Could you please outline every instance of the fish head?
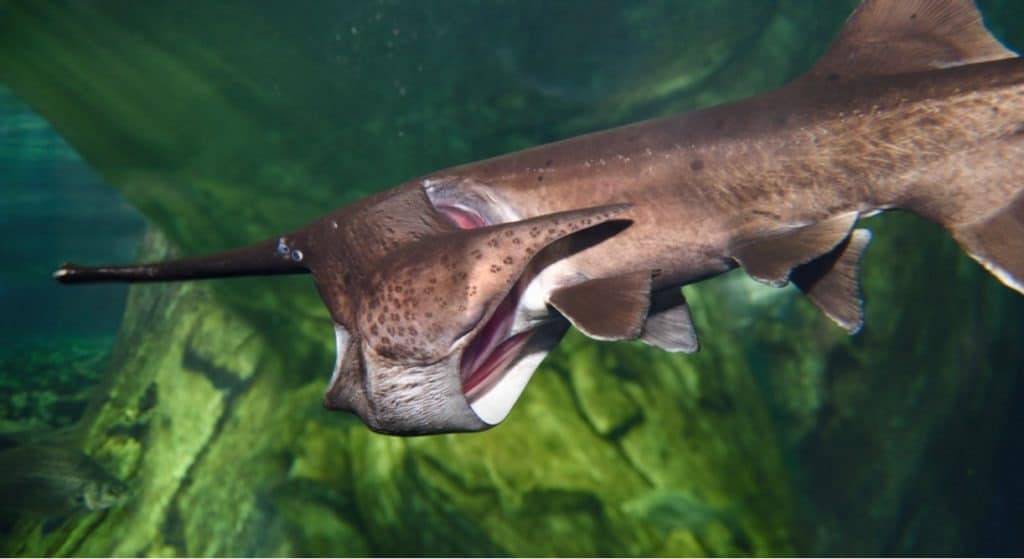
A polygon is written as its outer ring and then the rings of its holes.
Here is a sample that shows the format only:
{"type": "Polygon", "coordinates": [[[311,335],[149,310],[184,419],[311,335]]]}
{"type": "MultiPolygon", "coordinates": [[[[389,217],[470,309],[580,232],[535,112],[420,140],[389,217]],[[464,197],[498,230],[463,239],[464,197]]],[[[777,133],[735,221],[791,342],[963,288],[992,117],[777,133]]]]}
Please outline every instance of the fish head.
{"type": "Polygon", "coordinates": [[[90,480],[82,487],[81,503],[87,510],[92,511],[107,509],[122,504],[130,497],[130,491],[128,485],[121,481],[110,476],[103,476],[103,478],[90,480]]]}
{"type": "Polygon", "coordinates": [[[629,206],[617,205],[576,210],[470,229],[461,229],[432,206],[422,190],[405,191],[403,203],[382,199],[382,206],[362,207],[337,227],[342,216],[327,217],[317,231],[295,241],[308,248],[310,269],[335,324],[337,358],[323,402],[327,408],[354,412],[375,432],[409,435],[483,430],[503,421],[543,356],[558,343],[568,326],[563,322],[546,322],[513,331],[518,300],[524,288],[524,278],[539,254],[559,241],[617,217],[629,206]]]}

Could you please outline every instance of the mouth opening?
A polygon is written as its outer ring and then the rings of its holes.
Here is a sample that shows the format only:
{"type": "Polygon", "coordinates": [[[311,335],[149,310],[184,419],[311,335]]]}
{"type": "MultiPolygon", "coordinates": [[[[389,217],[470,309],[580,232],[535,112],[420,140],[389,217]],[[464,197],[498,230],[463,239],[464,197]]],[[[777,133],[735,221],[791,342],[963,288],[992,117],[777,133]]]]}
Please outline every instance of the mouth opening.
{"type": "Polygon", "coordinates": [[[518,283],[509,294],[504,298],[488,321],[463,352],[460,367],[463,391],[471,404],[482,395],[494,387],[501,379],[504,372],[519,354],[520,350],[526,343],[532,331],[521,332],[510,336],[509,333],[514,320],[514,315],[521,290],[518,283]]]}
{"type": "MultiPolygon", "coordinates": [[[[470,342],[463,352],[460,363],[460,376],[464,395],[473,410],[481,420],[493,425],[499,423],[505,418],[527,382],[537,363],[524,368],[517,365],[530,359],[521,359],[523,350],[530,340],[533,330],[511,334],[517,306],[525,287],[521,279],[504,298],[481,329],[470,342]]],[[[491,221],[475,208],[462,204],[455,200],[433,199],[434,207],[460,229],[473,229],[492,225],[491,221]]]]}

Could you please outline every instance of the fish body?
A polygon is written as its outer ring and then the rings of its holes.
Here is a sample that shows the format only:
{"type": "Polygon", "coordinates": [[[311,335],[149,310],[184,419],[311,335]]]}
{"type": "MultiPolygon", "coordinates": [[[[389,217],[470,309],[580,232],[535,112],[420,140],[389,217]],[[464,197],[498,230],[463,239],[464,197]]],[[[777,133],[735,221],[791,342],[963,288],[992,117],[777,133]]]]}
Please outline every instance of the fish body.
{"type": "Polygon", "coordinates": [[[639,269],[661,269],[654,288],[691,283],[737,266],[730,249],[738,242],[807,225],[853,211],[861,215],[894,208],[908,209],[950,227],[971,219],[996,197],[1000,206],[1019,191],[1022,173],[1007,162],[1019,160],[1024,122],[1024,59],[1014,58],[947,69],[843,80],[805,79],[764,96],[597,133],[435,173],[422,179],[432,197],[448,197],[471,207],[479,200],[501,205],[517,220],[583,207],[630,201],[632,225],[599,249],[573,254],[573,266],[596,278],[639,269]],[[962,184],[953,174],[970,172],[971,199],[954,199],[962,184]],[[944,200],[942,204],[921,203],[923,198],[944,200]]]}
{"type": "Polygon", "coordinates": [[[8,448],[0,452],[0,511],[4,518],[31,517],[44,519],[61,517],[79,511],[96,511],[112,507],[121,503],[127,498],[128,492],[127,486],[108,472],[89,456],[75,449],[61,446],[33,445],[8,448]]]}
{"type": "Polygon", "coordinates": [[[397,435],[481,430],[502,422],[540,362],[571,325],[598,340],[639,340],[671,352],[697,351],[697,337],[681,287],[738,267],[757,280],[776,287],[794,283],[825,314],[853,334],[863,323],[858,270],[871,233],[855,226],[861,217],[890,209],[908,210],[942,225],[971,256],[1012,289],[1024,293],[1024,96],[1024,62],[991,36],[971,0],[865,0],[845,25],[832,47],[807,74],[781,89],[738,102],[587,135],[433,173],[335,211],[294,232],[225,253],[164,263],[98,268],[65,265],[55,275],[62,282],[178,280],[261,274],[311,273],[334,322],[338,356],[324,399],[326,407],[356,412],[373,430],[397,435]]]}

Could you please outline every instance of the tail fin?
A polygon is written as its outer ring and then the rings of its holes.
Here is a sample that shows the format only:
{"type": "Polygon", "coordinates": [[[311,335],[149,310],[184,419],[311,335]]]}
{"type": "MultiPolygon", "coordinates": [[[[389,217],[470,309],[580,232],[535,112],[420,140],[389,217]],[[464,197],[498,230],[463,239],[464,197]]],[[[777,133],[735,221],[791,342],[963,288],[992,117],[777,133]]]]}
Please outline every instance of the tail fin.
{"type": "Polygon", "coordinates": [[[967,253],[1005,284],[1024,295],[1024,189],[1022,189],[1009,204],[980,220],[952,228],[953,236],[967,253]]]}

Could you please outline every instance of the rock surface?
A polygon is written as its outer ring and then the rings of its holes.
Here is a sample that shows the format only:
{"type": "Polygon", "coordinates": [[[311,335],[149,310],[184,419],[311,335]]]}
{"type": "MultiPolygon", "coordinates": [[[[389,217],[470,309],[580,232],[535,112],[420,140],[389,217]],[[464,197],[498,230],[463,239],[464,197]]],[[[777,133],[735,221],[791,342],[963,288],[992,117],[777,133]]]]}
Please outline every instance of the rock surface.
{"type": "MultiPolygon", "coordinates": [[[[939,229],[910,216],[883,216],[866,222],[876,233],[864,264],[868,328],[849,339],[790,289],[773,290],[733,274],[686,289],[703,345],[697,356],[672,356],[632,343],[597,344],[573,333],[547,361],[506,423],[486,433],[405,439],[375,435],[350,416],[325,412],[318,403],[334,355],[330,324],[306,278],[135,286],[107,378],[79,427],[82,448],[135,488],[132,501],[120,508],[68,518],[48,533],[35,521],[22,521],[4,541],[6,553],[30,555],[662,555],[925,554],[969,553],[979,550],[997,489],[993,471],[1024,358],[1024,302],[969,261],[939,229]]],[[[335,205],[428,170],[646,116],[745,96],[784,82],[810,64],[853,3],[719,1],[615,8],[574,33],[557,37],[559,21],[576,21],[574,13],[502,2],[454,10],[447,4],[353,4],[311,7],[310,13],[245,10],[248,3],[216,2],[197,15],[173,3],[74,4],[63,7],[8,1],[0,4],[0,78],[53,122],[99,171],[163,231],[148,238],[142,258],[165,258],[176,245],[189,254],[245,242],[291,228],[335,205]],[[601,41],[632,45],[643,64],[630,73],[628,57],[606,67],[590,59],[573,66],[572,48],[602,59],[617,51],[601,41]],[[624,36],[592,36],[618,28],[624,36]],[[670,75],[639,70],[662,66],[670,75]]],[[[1011,3],[985,3],[1007,22],[1011,3]]]]}

